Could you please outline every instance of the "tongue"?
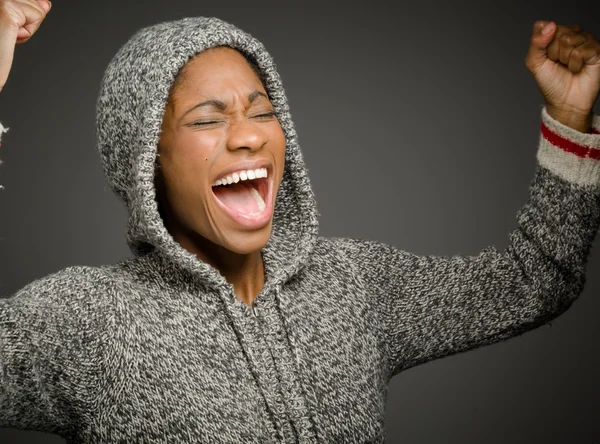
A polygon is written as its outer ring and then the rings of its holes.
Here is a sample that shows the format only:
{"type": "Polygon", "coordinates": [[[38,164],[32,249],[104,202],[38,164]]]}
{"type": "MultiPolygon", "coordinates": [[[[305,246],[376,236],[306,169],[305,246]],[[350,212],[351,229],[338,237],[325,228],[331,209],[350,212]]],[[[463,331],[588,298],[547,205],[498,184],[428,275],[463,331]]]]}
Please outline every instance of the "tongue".
{"type": "Polygon", "coordinates": [[[213,187],[213,192],[222,203],[233,210],[246,214],[258,213],[265,209],[265,203],[258,192],[248,180],[227,186],[219,186],[213,187]]]}

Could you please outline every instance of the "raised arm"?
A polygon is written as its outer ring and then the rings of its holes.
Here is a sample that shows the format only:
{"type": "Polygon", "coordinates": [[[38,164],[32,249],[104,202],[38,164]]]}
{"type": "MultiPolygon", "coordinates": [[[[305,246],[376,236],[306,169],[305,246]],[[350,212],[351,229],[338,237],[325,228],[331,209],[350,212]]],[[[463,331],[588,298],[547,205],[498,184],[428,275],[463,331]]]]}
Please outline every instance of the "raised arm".
{"type": "MultiPolygon", "coordinates": [[[[419,256],[379,242],[347,239],[347,254],[357,266],[361,278],[376,300],[381,319],[391,375],[418,364],[509,338],[544,324],[563,313],[581,293],[584,287],[587,259],[600,223],[600,134],[584,134],[576,132],[549,117],[544,108],[542,129],[537,157],[538,163],[531,185],[528,202],[517,212],[517,229],[509,233],[509,246],[502,252],[491,246],[484,248],[477,256],[419,256]]],[[[600,117],[595,117],[595,126],[600,132],[600,117]]]]}
{"type": "Polygon", "coordinates": [[[517,228],[509,233],[509,245],[502,253],[490,245],[475,256],[418,256],[382,243],[354,239],[346,240],[346,254],[355,265],[360,278],[376,300],[391,375],[421,363],[512,337],[546,323],[564,312],[582,292],[585,282],[587,260],[600,224],[600,116],[594,116],[591,110],[600,90],[600,44],[589,34],[576,27],[557,26],[552,22],[539,21],[535,24],[526,64],[537,80],[546,102],[543,109],[536,169],[530,186],[528,202],[517,213],[517,228]]]}
{"type": "Polygon", "coordinates": [[[102,354],[101,338],[99,332],[103,331],[105,313],[94,294],[97,276],[91,267],[70,267],[29,283],[9,298],[0,299],[0,427],[11,427],[26,430],[44,431],[66,437],[74,432],[73,424],[85,424],[97,393],[102,354]]]}
{"type": "MultiPolygon", "coordinates": [[[[72,422],[85,419],[79,416],[82,405],[89,405],[91,397],[89,386],[98,368],[88,364],[99,356],[99,345],[96,332],[100,322],[94,322],[98,315],[86,307],[91,306],[81,302],[81,295],[86,295],[84,290],[87,281],[83,273],[84,269],[74,267],[32,282],[8,299],[0,299],[0,426],[43,431],[67,436],[70,432],[72,422]]],[[[51,7],[50,2],[42,0],[1,0],[0,5],[0,92],[5,87],[13,61],[15,45],[27,42],[39,27],[51,7]]],[[[0,124],[0,138],[6,129],[0,124]]]]}
{"type": "MultiPolygon", "coordinates": [[[[51,7],[51,3],[46,0],[0,0],[0,91],[3,90],[8,79],[14,57],[15,45],[22,44],[28,41],[37,30],[45,18],[51,7]]],[[[3,133],[7,131],[6,127],[0,123],[0,140],[3,133]]]]}

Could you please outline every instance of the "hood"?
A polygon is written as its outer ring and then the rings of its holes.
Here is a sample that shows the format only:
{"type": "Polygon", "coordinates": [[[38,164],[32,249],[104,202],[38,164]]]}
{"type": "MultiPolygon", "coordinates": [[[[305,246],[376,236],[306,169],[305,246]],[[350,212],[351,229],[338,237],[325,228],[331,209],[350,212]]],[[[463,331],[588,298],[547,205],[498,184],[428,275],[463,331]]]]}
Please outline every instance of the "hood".
{"type": "Polygon", "coordinates": [[[272,58],[260,42],[247,33],[228,23],[216,18],[196,17],[161,23],[138,30],[112,59],[104,74],[97,102],[97,146],[108,182],[128,210],[128,218],[126,239],[129,247],[135,256],[155,255],[165,266],[184,271],[210,287],[230,287],[219,271],[183,248],[168,232],[159,214],[154,179],[156,157],[161,125],[171,85],[182,66],[196,54],[206,49],[223,45],[242,51],[254,59],[261,71],[263,82],[285,135],[286,147],[284,174],[275,202],[271,237],[262,251],[267,287],[284,282],[298,272],[307,261],[317,239],[318,228],[316,203],[298,142],[282,83],[272,58]]]}

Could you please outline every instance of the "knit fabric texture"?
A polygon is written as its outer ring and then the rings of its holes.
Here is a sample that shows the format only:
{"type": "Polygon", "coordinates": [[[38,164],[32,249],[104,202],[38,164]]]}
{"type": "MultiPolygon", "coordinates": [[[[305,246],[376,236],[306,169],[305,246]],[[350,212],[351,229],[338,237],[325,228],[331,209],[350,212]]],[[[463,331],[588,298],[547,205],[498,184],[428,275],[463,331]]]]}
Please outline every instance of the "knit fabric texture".
{"type": "Polygon", "coordinates": [[[410,367],[513,337],[549,322],[568,309],[584,288],[587,260],[600,223],[600,117],[594,115],[594,133],[582,134],[556,121],[542,108],[537,160],[527,202],[518,210],[517,223],[503,252],[489,245],[476,256],[419,256],[377,241],[319,236],[318,212],[280,78],[271,56],[259,41],[236,27],[216,18],[199,17],[161,23],[138,30],[113,58],[104,75],[97,104],[97,145],[109,184],[128,209],[127,241],[133,256],[114,265],[69,267],[36,280],[0,302],[0,426],[55,433],[72,443],[384,443],[386,395],[391,377],[410,367]],[[275,203],[272,235],[262,251],[267,283],[250,307],[235,297],[233,286],[214,268],[182,248],[167,231],[158,212],[154,181],[158,137],[170,87],[181,67],[198,52],[220,45],[233,47],[254,58],[286,138],[285,172],[275,203]]]}

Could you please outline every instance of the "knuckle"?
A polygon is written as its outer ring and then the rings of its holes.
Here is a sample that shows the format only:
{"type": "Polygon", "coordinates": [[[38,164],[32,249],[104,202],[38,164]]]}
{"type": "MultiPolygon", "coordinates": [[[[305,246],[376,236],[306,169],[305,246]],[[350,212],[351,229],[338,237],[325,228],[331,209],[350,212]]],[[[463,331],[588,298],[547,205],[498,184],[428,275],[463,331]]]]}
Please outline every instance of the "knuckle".
{"type": "Polygon", "coordinates": [[[582,54],[583,48],[580,46],[573,49],[570,54],[571,58],[580,58],[584,55],[582,54]]]}
{"type": "Polygon", "coordinates": [[[566,34],[562,34],[559,38],[560,42],[566,44],[570,43],[570,36],[566,34]]]}
{"type": "Polygon", "coordinates": [[[560,35],[559,40],[562,46],[563,45],[571,45],[575,42],[576,38],[576,36],[572,33],[567,32],[560,35]]]}
{"type": "MultiPolygon", "coordinates": [[[[0,0],[0,20],[4,25],[20,26],[26,21],[26,17],[24,12],[15,0],[0,0]]],[[[43,16],[43,9],[34,7],[35,12],[34,15],[36,20],[40,20],[43,16]]]]}

